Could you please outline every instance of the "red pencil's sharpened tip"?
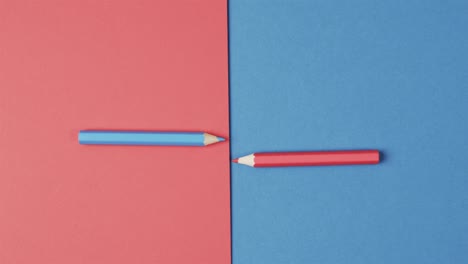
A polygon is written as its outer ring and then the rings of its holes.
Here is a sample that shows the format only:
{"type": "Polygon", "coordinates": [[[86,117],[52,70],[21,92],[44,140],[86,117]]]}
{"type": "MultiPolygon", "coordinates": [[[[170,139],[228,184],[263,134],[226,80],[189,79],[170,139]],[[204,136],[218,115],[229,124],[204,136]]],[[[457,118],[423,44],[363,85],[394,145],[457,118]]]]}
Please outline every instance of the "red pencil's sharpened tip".
{"type": "Polygon", "coordinates": [[[233,158],[232,162],[237,163],[238,163],[239,158],[238,160],[238,158],[234,159],[233,158]]]}

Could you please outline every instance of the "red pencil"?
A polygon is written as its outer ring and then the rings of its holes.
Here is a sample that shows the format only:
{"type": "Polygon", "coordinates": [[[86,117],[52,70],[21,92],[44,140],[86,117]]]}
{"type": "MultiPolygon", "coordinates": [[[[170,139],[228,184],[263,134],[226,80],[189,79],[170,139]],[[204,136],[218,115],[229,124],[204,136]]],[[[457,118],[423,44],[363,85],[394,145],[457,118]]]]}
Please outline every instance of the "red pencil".
{"type": "Polygon", "coordinates": [[[379,163],[380,159],[379,150],[354,150],[352,151],[328,151],[306,152],[288,152],[266,153],[255,153],[233,160],[233,162],[253,167],[276,167],[299,166],[317,166],[340,165],[374,164],[379,163]]]}

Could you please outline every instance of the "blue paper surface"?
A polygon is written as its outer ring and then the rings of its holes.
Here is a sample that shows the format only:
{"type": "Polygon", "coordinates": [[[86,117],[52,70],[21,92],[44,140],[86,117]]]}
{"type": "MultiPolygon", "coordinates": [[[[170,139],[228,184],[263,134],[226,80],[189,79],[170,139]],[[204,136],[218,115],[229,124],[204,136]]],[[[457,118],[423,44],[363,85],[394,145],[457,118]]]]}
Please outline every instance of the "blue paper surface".
{"type": "Polygon", "coordinates": [[[384,155],[384,162],[375,166],[356,166],[256,169],[236,164],[232,164],[232,231],[234,264],[317,263],[468,263],[468,1],[366,1],[230,0],[230,46],[231,144],[233,158],[254,152],[359,149],[380,149],[384,155]]]}

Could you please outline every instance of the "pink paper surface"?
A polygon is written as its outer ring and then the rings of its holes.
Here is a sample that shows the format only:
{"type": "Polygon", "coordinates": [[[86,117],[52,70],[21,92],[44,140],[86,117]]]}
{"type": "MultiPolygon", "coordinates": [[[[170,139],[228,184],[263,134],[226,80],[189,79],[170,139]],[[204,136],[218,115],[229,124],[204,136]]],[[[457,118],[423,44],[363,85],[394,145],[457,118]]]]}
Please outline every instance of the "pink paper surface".
{"type": "Polygon", "coordinates": [[[229,138],[228,107],[227,14],[226,0],[115,1],[3,0],[0,4],[0,264],[43,263],[51,264],[160,263],[230,263],[230,221],[229,144],[225,142],[206,147],[148,147],[84,146],[78,144],[77,136],[79,129],[114,129],[204,131],[229,138]]]}

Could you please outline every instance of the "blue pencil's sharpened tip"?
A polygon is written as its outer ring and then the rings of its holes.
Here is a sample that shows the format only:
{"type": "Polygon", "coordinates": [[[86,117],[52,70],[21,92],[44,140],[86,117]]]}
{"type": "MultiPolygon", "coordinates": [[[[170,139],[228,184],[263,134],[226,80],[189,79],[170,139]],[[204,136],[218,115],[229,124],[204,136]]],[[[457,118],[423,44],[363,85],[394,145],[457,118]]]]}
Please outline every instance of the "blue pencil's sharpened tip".
{"type": "Polygon", "coordinates": [[[218,141],[221,142],[225,141],[225,139],[221,137],[217,137],[218,141]]]}

